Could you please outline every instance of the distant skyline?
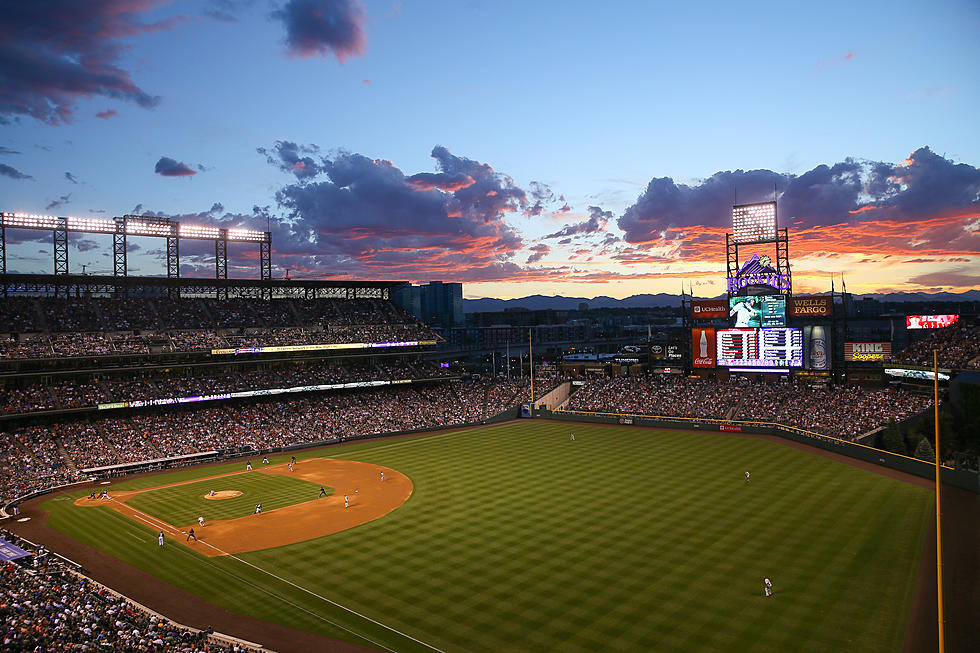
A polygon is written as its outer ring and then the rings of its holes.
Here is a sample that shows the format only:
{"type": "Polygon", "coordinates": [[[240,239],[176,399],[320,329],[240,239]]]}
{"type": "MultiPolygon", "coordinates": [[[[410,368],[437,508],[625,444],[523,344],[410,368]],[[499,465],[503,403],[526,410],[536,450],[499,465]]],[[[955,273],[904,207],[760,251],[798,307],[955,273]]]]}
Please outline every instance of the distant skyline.
{"type": "MultiPolygon", "coordinates": [[[[57,0],[0,2],[0,210],[80,217],[109,217],[131,213],[167,216],[184,223],[272,229],[274,277],[430,281],[463,282],[465,298],[546,295],[617,297],[692,289],[702,297],[724,293],[725,246],[732,204],[777,199],[781,226],[789,228],[794,291],[829,291],[831,275],[845,274],[851,293],[960,292],[980,287],[980,88],[975,67],[980,58],[980,6],[974,1],[831,3],[813,5],[707,2],[681,6],[647,2],[439,2],[328,0],[57,0]]],[[[51,272],[50,232],[7,230],[8,271],[51,272]]],[[[72,236],[70,270],[112,274],[111,237],[72,236]]],[[[131,238],[130,275],[165,274],[165,250],[160,240],[131,238]]],[[[183,276],[213,276],[213,246],[184,240],[180,251],[183,276]]],[[[254,247],[230,247],[229,276],[258,276],[254,247]]]]}

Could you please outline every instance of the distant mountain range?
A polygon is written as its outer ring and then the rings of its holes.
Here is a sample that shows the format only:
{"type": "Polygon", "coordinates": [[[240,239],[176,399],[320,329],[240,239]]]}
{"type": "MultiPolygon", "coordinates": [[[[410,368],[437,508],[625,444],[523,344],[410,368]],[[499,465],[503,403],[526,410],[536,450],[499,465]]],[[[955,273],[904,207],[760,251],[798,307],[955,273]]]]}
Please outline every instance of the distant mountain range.
{"type": "MultiPolygon", "coordinates": [[[[507,300],[494,298],[463,299],[463,309],[465,313],[504,311],[508,309],[521,308],[529,310],[577,310],[580,304],[587,303],[590,309],[601,308],[644,308],[680,306],[681,300],[679,295],[666,293],[657,294],[641,294],[619,299],[606,296],[600,296],[591,298],[535,295],[507,300]]],[[[855,299],[870,298],[884,302],[961,302],[980,301],[980,290],[971,290],[961,293],[898,293],[854,295],[855,299]]],[[[727,296],[720,295],[709,300],[727,296]]]]}

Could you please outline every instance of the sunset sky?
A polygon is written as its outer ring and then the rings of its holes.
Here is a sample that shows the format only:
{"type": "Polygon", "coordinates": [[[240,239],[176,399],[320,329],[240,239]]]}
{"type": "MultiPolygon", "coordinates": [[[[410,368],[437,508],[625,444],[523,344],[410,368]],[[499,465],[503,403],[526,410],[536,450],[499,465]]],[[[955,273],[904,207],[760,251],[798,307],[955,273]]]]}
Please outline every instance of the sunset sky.
{"type": "MultiPolygon", "coordinates": [[[[777,199],[780,225],[789,228],[795,292],[829,291],[831,274],[845,274],[849,292],[954,291],[980,288],[980,4],[976,0],[792,3],[537,2],[500,0],[428,0],[0,0],[0,211],[106,218],[131,213],[172,217],[184,224],[252,227],[273,232],[273,275],[298,278],[438,280],[463,282],[465,297],[518,297],[536,293],[591,297],[679,291],[682,282],[703,297],[724,293],[725,232],[731,229],[731,204],[777,199]]],[[[50,232],[7,231],[8,272],[52,272],[50,232]]],[[[112,274],[111,238],[78,234],[70,240],[70,271],[112,274]]],[[[130,238],[130,275],[165,275],[165,248],[161,240],[130,238]]],[[[181,242],[182,276],[213,276],[213,247],[181,242]]],[[[257,250],[250,245],[233,245],[230,276],[257,277],[257,250]]]]}

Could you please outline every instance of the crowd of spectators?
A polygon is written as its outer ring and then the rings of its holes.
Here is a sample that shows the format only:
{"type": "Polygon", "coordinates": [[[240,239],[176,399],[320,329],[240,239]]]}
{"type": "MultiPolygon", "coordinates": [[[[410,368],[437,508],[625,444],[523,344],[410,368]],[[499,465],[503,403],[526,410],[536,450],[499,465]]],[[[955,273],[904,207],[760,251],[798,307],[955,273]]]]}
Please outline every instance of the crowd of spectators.
{"type": "Polygon", "coordinates": [[[931,398],[896,389],[871,389],[858,386],[821,386],[798,384],[755,384],[742,381],[721,382],[679,377],[657,376],[653,377],[626,377],[592,380],[572,395],[565,409],[581,411],[692,418],[727,419],[772,422],[814,431],[826,435],[848,439],[869,432],[893,418],[900,421],[913,416],[932,406],[931,398]]]}
{"type": "Polygon", "coordinates": [[[400,342],[438,339],[432,330],[388,301],[378,299],[256,300],[235,298],[223,300],[192,298],[176,300],[161,298],[40,298],[18,297],[0,302],[0,327],[4,334],[0,341],[0,358],[29,358],[95,356],[269,346],[281,346],[373,342],[400,342]]]}
{"type": "Polygon", "coordinates": [[[210,631],[200,631],[181,627],[142,609],[54,559],[41,547],[37,547],[6,531],[0,531],[0,537],[30,554],[15,561],[0,563],[0,638],[3,650],[12,652],[103,651],[118,653],[137,651],[161,653],[236,653],[254,650],[243,645],[219,642],[210,631]]]}
{"type": "Polygon", "coordinates": [[[931,367],[933,363],[933,350],[937,350],[939,367],[951,369],[980,369],[980,325],[955,324],[944,328],[931,331],[924,337],[911,343],[904,349],[894,354],[893,359],[897,362],[931,367]]]}
{"type": "Polygon", "coordinates": [[[299,362],[266,369],[203,371],[195,368],[173,369],[134,376],[104,379],[68,380],[46,384],[38,382],[23,386],[0,386],[0,413],[12,414],[93,406],[103,403],[196,396],[254,390],[381,380],[415,379],[444,377],[452,374],[448,369],[412,362],[391,361],[374,364],[341,364],[322,362],[299,362]]]}

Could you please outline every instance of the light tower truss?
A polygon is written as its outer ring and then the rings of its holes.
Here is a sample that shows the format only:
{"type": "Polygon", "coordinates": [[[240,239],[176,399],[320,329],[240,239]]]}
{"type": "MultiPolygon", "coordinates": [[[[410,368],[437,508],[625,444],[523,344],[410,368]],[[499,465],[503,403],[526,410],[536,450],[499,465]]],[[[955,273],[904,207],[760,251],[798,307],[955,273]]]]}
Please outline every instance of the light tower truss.
{"type": "Polygon", "coordinates": [[[228,228],[188,225],[163,217],[128,214],[110,219],[101,218],[64,217],[13,212],[0,212],[0,274],[6,274],[6,230],[10,228],[49,231],[53,233],[54,275],[69,275],[68,249],[68,233],[112,234],[113,240],[113,272],[115,277],[127,277],[127,236],[167,238],[167,278],[179,278],[179,243],[180,239],[209,240],[215,242],[215,279],[227,279],[227,247],[229,242],[243,242],[258,243],[260,247],[260,280],[271,280],[271,232],[239,228],[228,228]]]}

